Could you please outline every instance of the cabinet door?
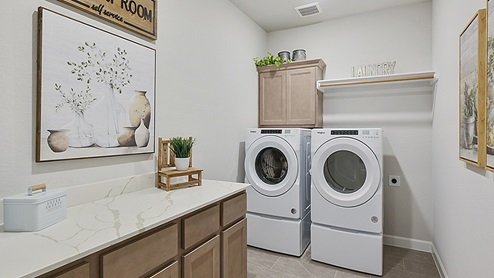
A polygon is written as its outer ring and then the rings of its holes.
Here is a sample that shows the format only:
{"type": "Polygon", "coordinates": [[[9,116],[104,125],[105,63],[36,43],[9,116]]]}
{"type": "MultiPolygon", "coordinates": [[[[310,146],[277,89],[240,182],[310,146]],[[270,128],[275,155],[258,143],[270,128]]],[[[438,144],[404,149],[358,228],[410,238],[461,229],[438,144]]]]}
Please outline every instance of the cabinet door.
{"type": "Polygon", "coordinates": [[[286,121],[286,125],[305,125],[314,126],[316,123],[316,98],[317,94],[316,73],[316,69],[312,67],[313,68],[307,68],[287,70],[287,75],[286,108],[287,112],[286,121]]]}
{"type": "Polygon", "coordinates": [[[267,72],[259,74],[259,126],[276,126],[283,125],[286,121],[286,111],[285,107],[286,97],[286,75],[284,71],[276,71],[272,72],[267,72]]]}
{"type": "Polygon", "coordinates": [[[183,256],[183,278],[220,278],[220,240],[219,236],[215,236],[215,237],[192,251],[187,254],[183,256]]]}
{"type": "Polygon", "coordinates": [[[247,278],[247,231],[246,233],[247,223],[245,218],[233,226],[222,232],[222,278],[247,278]]]}
{"type": "Polygon", "coordinates": [[[179,268],[179,264],[176,260],[175,262],[168,266],[152,276],[150,277],[153,278],[178,278],[179,268]]]}

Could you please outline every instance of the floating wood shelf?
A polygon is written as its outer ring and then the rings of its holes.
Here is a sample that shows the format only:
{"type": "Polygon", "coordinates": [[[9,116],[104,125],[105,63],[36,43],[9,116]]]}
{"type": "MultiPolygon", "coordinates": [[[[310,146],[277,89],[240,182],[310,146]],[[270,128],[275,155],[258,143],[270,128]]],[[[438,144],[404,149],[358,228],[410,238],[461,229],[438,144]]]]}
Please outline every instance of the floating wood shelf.
{"type": "Polygon", "coordinates": [[[423,86],[427,86],[431,88],[431,90],[436,81],[434,72],[416,72],[418,73],[396,74],[380,76],[375,76],[352,78],[325,80],[317,81],[317,87],[319,91],[326,93],[330,93],[335,91],[350,90],[353,88],[363,86],[369,87],[374,86],[388,86],[409,84],[409,85],[422,87],[423,86]]]}
{"type": "Polygon", "coordinates": [[[374,95],[397,95],[401,94],[412,95],[421,95],[432,94],[432,102],[431,121],[434,117],[435,97],[435,85],[437,82],[434,72],[414,72],[416,73],[398,74],[352,78],[325,80],[321,80],[317,82],[317,87],[319,91],[325,94],[325,96],[342,98],[350,96],[356,97],[366,97],[374,95]]]}

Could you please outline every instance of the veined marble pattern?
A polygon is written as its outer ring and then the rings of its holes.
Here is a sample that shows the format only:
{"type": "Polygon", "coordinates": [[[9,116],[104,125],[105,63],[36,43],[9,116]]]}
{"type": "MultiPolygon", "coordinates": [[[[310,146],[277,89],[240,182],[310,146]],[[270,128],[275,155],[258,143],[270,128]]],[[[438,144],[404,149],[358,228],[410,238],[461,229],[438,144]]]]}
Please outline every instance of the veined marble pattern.
{"type": "MultiPolygon", "coordinates": [[[[67,193],[67,207],[70,207],[106,198],[113,197],[124,194],[153,187],[156,183],[156,172],[135,176],[123,177],[115,179],[92,183],[60,188],[53,188],[49,187],[48,190],[55,189],[65,190],[67,193]]],[[[0,202],[0,223],[3,223],[3,198],[0,202]]]]}
{"type": "Polygon", "coordinates": [[[125,192],[125,185],[121,191],[115,190],[113,186],[105,198],[67,208],[67,219],[38,232],[0,232],[0,268],[2,277],[33,277],[49,271],[81,258],[150,229],[161,225],[241,191],[249,186],[246,184],[207,180],[203,180],[203,185],[173,190],[169,192],[154,187],[125,194],[118,194],[114,192],[125,192]]]}

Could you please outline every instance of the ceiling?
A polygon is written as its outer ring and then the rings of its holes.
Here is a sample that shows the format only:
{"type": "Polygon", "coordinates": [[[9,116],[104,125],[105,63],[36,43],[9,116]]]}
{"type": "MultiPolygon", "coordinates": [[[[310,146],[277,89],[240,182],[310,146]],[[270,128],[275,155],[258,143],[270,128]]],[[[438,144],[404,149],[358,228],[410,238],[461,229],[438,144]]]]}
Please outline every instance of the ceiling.
{"type": "Polygon", "coordinates": [[[304,26],[336,18],[404,5],[415,3],[430,1],[432,0],[229,0],[236,6],[261,27],[268,32],[304,26]],[[311,4],[311,3],[319,2],[321,13],[308,16],[303,18],[296,12],[295,7],[311,4]]]}

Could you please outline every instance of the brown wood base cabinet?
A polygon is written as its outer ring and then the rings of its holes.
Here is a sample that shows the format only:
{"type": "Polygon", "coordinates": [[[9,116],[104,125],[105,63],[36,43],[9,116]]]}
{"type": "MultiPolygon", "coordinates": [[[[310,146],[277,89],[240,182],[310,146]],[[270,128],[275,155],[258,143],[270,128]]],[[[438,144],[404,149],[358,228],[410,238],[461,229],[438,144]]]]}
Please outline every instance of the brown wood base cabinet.
{"type": "Polygon", "coordinates": [[[222,242],[222,277],[227,278],[247,278],[247,264],[245,263],[247,254],[247,222],[245,218],[229,228],[221,232],[222,242]]]}
{"type": "Polygon", "coordinates": [[[247,272],[246,207],[246,195],[245,191],[215,203],[117,244],[43,275],[39,277],[77,278],[110,277],[195,278],[247,278],[247,272]]]}
{"type": "Polygon", "coordinates": [[[219,236],[215,236],[215,237],[187,254],[183,256],[183,278],[220,278],[220,240],[219,236]]]}
{"type": "Polygon", "coordinates": [[[323,94],[317,90],[317,81],[323,79],[326,66],[322,59],[313,60],[299,61],[284,64],[277,68],[273,65],[261,67],[258,67],[259,91],[259,127],[294,127],[307,128],[322,127],[323,121],[322,117],[323,109],[323,94]]]}

